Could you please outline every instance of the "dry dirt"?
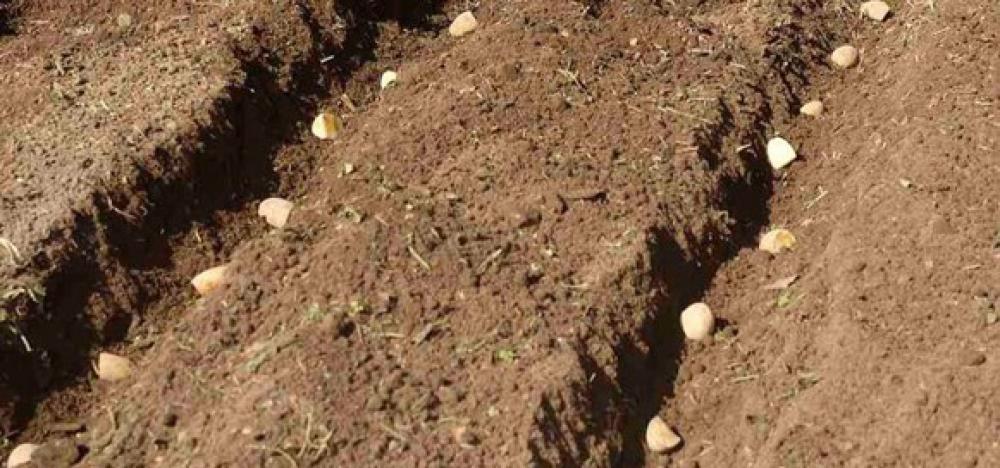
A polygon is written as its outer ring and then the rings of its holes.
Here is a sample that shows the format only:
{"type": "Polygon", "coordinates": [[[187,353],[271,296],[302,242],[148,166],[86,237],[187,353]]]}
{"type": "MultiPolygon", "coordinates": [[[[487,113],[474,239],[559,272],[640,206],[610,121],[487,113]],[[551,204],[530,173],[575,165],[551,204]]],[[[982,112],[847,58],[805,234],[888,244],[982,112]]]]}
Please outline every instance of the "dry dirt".
{"type": "Polygon", "coordinates": [[[318,466],[998,466],[1000,454],[996,381],[1000,250],[998,132],[1000,8],[987,0],[892,3],[893,14],[884,24],[861,18],[853,0],[601,0],[405,1],[138,2],[0,1],[0,422],[8,449],[25,442],[41,443],[34,466],[298,467],[318,466]],[[678,311],[701,299],[719,316],[716,334],[701,343],[683,340],[678,311]],[[102,350],[127,355],[138,367],[124,382],[98,382],[89,364],[102,350]],[[669,454],[651,454],[644,445],[645,424],[658,413],[685,441],[669,454]],[[274,195],[297,204],[285,229],[270,229],[256,214],[256,203],[274,195]],[[200,299],[186,282],[200,270],[229,262],[228,284],[200,299]],[[319,142],[308,133],[309,120],[321,109],[342,115],[346,129],[336,140],[319,142]],[[763,146],[776,134],[797,145],[801,157],[784,171],[769,167],[763,146]],[[755,250],[759,234],[780,225],[798,237],[796,248],[775,256],[755,250]],[[830,67],[826,56],[844,42],[861,48],[861,63],[848,71],[830,67]],[[476,14],[480,28],[461,39],[447,35],[449,20],[468,8],[476,14]],[[801,103],[822,98],[828,110],[817,119],[796,115],[801,103]],[[378,78],[387,68],[400,72],[397,85],[380,91],[378,78]],[[783,292],[763,287],[789,275],[797,280],[783,292]]]}

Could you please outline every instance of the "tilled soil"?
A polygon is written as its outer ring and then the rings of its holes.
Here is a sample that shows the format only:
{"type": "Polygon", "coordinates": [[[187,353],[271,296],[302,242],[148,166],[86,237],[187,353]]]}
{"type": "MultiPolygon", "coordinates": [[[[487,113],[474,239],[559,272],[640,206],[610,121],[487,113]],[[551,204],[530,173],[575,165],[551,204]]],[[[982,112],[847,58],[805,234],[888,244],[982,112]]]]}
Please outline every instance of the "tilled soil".
{"type": "Polygon", "coordinates": [[[277,2],[271,5],[169,3],[133,11],[111,2],[83,2],[71,16],[45,2],[18,4],[13,36],[0,39],[0,56],[22,71],[4,72],[4,143],[0,227],[11,261],[0,274],[10,292],[0,392],[10,395],[5,429],[19,442],[43,442],[35,466],[641,466],[994,465],[989,339],[995,331],[997,238],[994,141],[996,7],[983,2],[898,5],[886,24],[861,20],[852,2],[766,0],[761,2],[505,1],[477,5],[478,30],[459,39],[445,31],[465,2],[277,2]],[[696,299],[708,302],[721,320],[711,340],[684,343],[676,314],[696,299]],[[138,371],[124,382],[98,382],[87,372],[90,358],[105,350],[130,356],[138,371]],[[685,443],[669,455],[648,454],[643,444],[646,422],[657,413],[678,430],[685,443]],[[256,201],[278,195],[297,203],[287,227],[270,230],[255,215],[256,201]],[[759,234],[775,224],[791,229],[800,240],[793,251],[773,256],[752,250],[759,234]],[[763,144],[777,133],[797,143],[802,157],[784,172],[768,167],[763,144]],[[230,264],[223,290],[197,300],[184,282],[202,268],[230,264]],[[346,121],[342,136],[322,143],[307,133],[316,110],[336,112],[346,121]],[[862,47],[862,65],[847,71],[830,69],[825,56],[845,41],[862,47]],[[813,97],[825,100],[828,112],[816,120],[796,115],[799,105],[813,97]],[[786,291],[762,291],[762,285],[794,274],[798,280],[786,291]],[[400,72],[398,84],[380,92],[378,78],[386,68],[400,72]]]}

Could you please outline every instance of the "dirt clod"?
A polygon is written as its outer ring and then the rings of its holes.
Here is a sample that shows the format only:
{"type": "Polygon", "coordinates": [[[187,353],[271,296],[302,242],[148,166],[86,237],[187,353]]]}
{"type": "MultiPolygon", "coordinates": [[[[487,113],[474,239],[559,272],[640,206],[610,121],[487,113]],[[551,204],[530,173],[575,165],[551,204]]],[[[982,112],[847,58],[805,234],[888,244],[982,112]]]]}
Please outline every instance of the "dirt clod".
{"type": "Polygon", "coordinates": [[[978,351],[966,349],[960,352],[959,357],[959,361],[962,366],[973,367],[979,366],[985,363],[987,359],[984,353],[978,351]]]}
{"type": "Polygon", "coordinates": [[[462,448],[471,449],[478,445],[480,441],[477,435],[471,430],[465,426],[461,426],[454,429],[453,434],[454,439],[462,448]]]}

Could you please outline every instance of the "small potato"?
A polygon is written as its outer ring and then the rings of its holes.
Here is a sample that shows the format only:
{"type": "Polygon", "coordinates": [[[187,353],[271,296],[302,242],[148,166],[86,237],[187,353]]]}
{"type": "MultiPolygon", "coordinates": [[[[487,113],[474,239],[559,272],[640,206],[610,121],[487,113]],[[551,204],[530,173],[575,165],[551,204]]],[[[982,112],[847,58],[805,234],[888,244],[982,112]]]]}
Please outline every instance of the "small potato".
{"type": "Polygon", "coordinates": [[[456,17],[449,27],[449,34],[454,37],[461,37],[474,31],[478,27],[478,23],[474,15],[470,12],[466,11],[456,17]]]}
{"type": "Polygon", "coordinates": [[[228,264],[211,268],[200,273],[191,280],[191,283],[198,293],[203,296],[208,294],[223,284],[226,279],[228,271],[228,264]]]}
{"type": "Polygon", "coordinates": [[[130,376],[133,371],[133,367],[131,361],[124,357],[109,353],[103,352],[99,354],[96,368],[96,372],[99,379],[113,382],[122,380],[130,376]]]}
{"type": "Polygon", "coordinates": [[[679,446],[682,440],[659,416],[655,416],[648,423],[645,436],[648,449],[652,452],[657,453],[664,453],[679,446]]]}
{"type": "Polygon", "coordinates": [[[680,315],[682,330],[687,338],[693,340],[701,340],[709,336],[713,332],[715,323],[714,315],[707,304],[699,302],[692,304],[682,311],[680,315]]]}

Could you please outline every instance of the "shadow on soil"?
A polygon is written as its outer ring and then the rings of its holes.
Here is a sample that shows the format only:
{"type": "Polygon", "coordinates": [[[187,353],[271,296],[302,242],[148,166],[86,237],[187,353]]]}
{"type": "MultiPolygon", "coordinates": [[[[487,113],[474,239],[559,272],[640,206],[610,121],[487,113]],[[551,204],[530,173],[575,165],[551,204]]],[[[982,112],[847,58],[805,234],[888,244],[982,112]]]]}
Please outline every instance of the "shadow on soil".
{"type": "Polygon", "coordinates": [[[0,0],[0,36],[9,35],[14,33],[13,23],[16,16],[16,5],[10,0],[0,0]]]}
{"type": "Polygon", "coordinates": [[[334,23],[303,1],[296,3],[312,44],[300,60],[293,63],[285,76],[278,75],[284,65],[281,53],[258,44],[252,51],[238,50],[248,80],[211,105],[209,123],[177,147],[153,149],[152,156],[108,180],[129,179],[127,186],[112,186],[95,195],[87,212],[78,212],[62,243],[68,246],[54,259],[39,254],[31,266],[37,271],[51,271],[44,285],[46,297],[19,326],[30,345],[30,351],[19,340],[3,338],[0,358],[0,428],[7,437],[22,430],[36,417],[39,404],[56,394],[63,413],[53,416],[66,420],[87,409],[86,392],[71,392],[73,388],[85,389],[91,373],[91,355],[127,340],[136,320],[167,324],[173,317],[143,317],[166,308],[162,300],[178,306],[191,299],[187,277],[178,273],[205,266],[205,255],[183,255],[183,240],[201,232],[215,232],[209,246],[218,261],[225,258],[241,241],[262,227],[246,214],[248,204],[267,196],[284,184],[296,184],[311,170],[310,162],[295,167],[292,174],[275,172],[273,158],[281,147],[297,140],[302,122],[310,121],[320,101],[329,97],[336,85],[329,82],[329,67],[334,67],[336,79],[347,82],[352,72],[374,56],[379,21],[398,21],[405,27],[422,27],[440,7],[440,1],[425,1],[422,8],[404,8],[405,2],[354,1],[337,1],[338,15],[351,17],[345,39],[336,46],[331,29],[322,25],[334,23]],[[322,57],[336,56],[332,63],[322,64],[322,57]]]}
{"type": "Polygon", "coordinates": [[[342,86],[346,84],[356,70],[366,63],[377,59],[376,52],[381,28],[380,23],[393,20],[403,28],[427,31],[440,29],[446,20],[440,15],[444,0],[340,0],[335,4],[339,15],[347,24],[347,32],[343,41],[343,47],[334,55],[334,59],[331,63],[333,71],[342,86]]]}
{"type": "MultiPolygon", "coordinates": [[[[600,362],[583,349],[577,353],[581,366],[589,379],[587,383],[575,383],[572,393],[587,402],[586,431],[573,427],[565,430],[557,401],[542,401],[537,421],[546,447],[531,446],[535,460],[542,466],[578,466],[594,461],[589,449],[592,438],[613,435],[620,436],[617,441],[610,441],[612,448],[608,459],[599,464],[611,466],[640,467],[646,464],[645,433],[647,422],[658,413],[664,400],[674,396],[673,389],[684,347],[684,338],[678,319],[680,310],[704,297],[718,270],[744,247],[754,244],[759,231],[770,221],[769,201],[773,193],[772,172],[764,159],[753,154],[764,154],[764,148],[758,143],[734,159],[744,170],[721,175],[716,193],[718,207],[727,211],[734,221],[728,231],[706,236],[714,241],[694,251],[682,247],[678,239],[695,237],[670,226],[655,228],[648,246],[652,265],[650,290],[657,293],[653,301],[656,310],[641,324],[639,342],[627,337],[618,339],[613,348],[617,363],[616,378],[605,372],[600,362]],[[556,452],[557,461],[544,453],[556,452]]],[[[702,157],[721,170],[728,162],[717,159],[719,154],[735,154],[725,142],[738,132],[762,133],[766,122],[772,118],[771,109],[765,105],[743,126],[734,121],[736,113],[723,104],[718,122],[699,135],[702,157]]],[[[720,329],[728,325],[720,320],[716,326],[720,329]]]]}

